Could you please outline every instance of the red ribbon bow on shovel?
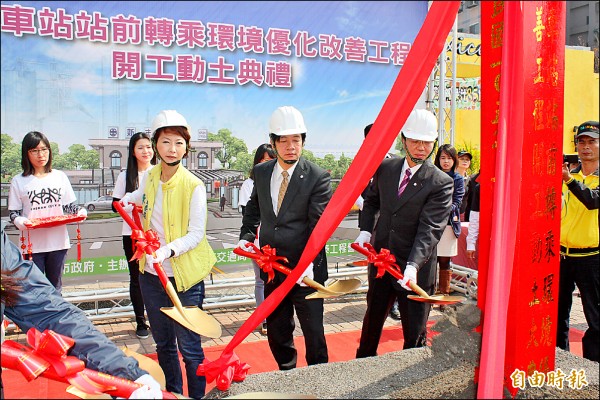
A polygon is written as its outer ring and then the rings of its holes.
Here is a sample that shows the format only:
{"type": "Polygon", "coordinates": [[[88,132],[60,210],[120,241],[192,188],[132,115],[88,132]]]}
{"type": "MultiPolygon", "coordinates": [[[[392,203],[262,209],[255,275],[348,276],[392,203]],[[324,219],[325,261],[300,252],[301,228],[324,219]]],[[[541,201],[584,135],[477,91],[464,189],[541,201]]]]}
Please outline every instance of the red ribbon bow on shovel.
{"type": "Polygon", "coordinates": [[[399,266],[395,263],[396,259],[394,255],[388,249],[382,248],[378,254],[370,243],[365,243],[363,247],[357,243],[352,243],[351,246],[354,250],[366,256],[369,263],[374,264],[377,269],[377,273],[376,277],[378,278],[382,277],[385,273],[387,271],[397,279],[403,279],[403,275],[400,270],[399,266]]]}
{"type": "Polygon", "coordinates": [[[141,259],[142,255],[148,254],[152,255],[157,250],[160,248],[160,240],[157,233],[152,230],[145,231],[137,229],[132,229],[131,239],[135,245],[135,253],[129,261],[137,260],[141,259]]]}
{"type": "Polygon", "coordinates": [[[279,271],[289,276],[290,269],[283,266],[278,262],[281,261],[288,262],[287,258],[283,256],[276,256],[276,249],[266,245],[259,249],[256,245],[249,243],[248,245],[253,248],[254,252],[245,251],[238,247],[233,249],[234,253],[245,257],[254,259],[262,270],[267,273],[268,277],[267,283],[271,282],[274,277],[274,270],[279,271]]]}

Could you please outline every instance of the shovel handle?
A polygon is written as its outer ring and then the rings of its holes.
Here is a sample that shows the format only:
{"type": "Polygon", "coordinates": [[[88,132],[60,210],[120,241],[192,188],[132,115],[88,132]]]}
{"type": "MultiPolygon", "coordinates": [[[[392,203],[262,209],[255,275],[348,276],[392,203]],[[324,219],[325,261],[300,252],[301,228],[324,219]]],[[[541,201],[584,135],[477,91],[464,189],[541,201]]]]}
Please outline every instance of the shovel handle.
{"type": "MultiPolygon", "coordinates": [[[[115,201],[114,200],[113,205],[117,211],[128,225],[129,225],[132,230],[137,230],[141,229],[141,226],[138,227],[136,223],[134,221],[127,213],[122,206],[119,201],[115,201]]],[[[135,210],[135,205],[134,208],[135,210]]]]}
{"type": "MultiPolygon", "coordinates": [[[[351,246],[355,251],[359,252],[364,255],[368,258],[369,262],[374,262],[376,256],[375,251],[371,244],[365,243],[364,247],[357,243],[352,243],[351,246]]],[[[400,270],[386,263],[381,263],[383,268],[395,278],[401,281],[404,277],[400,270]]],[[[420,296],[426,298],[431,297],[427,293],[414,282],[410,279],[407,284],[412,290],[420,296]]]]}

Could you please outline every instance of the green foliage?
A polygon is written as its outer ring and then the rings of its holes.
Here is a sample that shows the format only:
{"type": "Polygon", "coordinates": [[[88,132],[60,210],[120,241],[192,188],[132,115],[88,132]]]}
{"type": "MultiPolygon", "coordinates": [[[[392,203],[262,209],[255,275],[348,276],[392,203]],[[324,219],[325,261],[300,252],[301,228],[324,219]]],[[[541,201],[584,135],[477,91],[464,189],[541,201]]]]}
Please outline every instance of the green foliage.
{"type": "Polygon", "coordinates": [[[21,163],[21,144],[14,143],[10,135],[2,133],[1,136],[1,146],[0,150],[2,161],[0,165],[0,178],[2,182],[9,182],[12,177],[22,172],[21,163]]]}
{"type": "Polygon", "coordinates": [[[402,145],[401,135],[398,135],[395,146],[396,154],[400,156],[401,157],[405,157],[406,155],[406,153],[403,144],[402,145]]]}
{"type": "Polygon", "coordinates": [[[249,174],[253,164],[254,156],[256,149],[254,149],[251,153],[239,152],[236,156],[234,161],[230,164],[230,169],[244,172],[245,176],[249,174]]]}
{"type": "Polygon", "coordinates": [[[53,152],[53,158],[57,159],[53,162],[53,166],[58,169],[73,169],[75,170],[99,168],[99,156],[97,150],[86,150],[84,145],[78,144],[74,144],[69,147],[69,152],[55,157],[53,152]]]}
{"type": "Polygon", "coordinates": [[[239,153],[248,153],[248,149],[244,141],[238,138],[234,137],[229,129],[220,129],[217,134],[208,133],[208,141],[219,141],[223,143],[223,149],[216,154],[216,158],[221,162],[223,168],[232,168],[231,166],[239,153]]]}

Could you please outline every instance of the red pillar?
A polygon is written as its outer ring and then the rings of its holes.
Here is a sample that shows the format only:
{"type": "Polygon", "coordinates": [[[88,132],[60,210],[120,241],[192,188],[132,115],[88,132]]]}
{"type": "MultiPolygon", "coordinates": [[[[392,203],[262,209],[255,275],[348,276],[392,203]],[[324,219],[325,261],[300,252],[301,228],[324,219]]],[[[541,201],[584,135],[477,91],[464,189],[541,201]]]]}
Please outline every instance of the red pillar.
{"type": "Polygon", "coordinates": [[[554,369],[556,320],[558,289],[561,174],[564,87],[565,3],[548,1],[521,2],[482,2],[482,99],[482,228],[481,237],[490,237],[490,242],[483,244],[483,259],[480,252],[480,291],[479,304],[483,311],[483,334],[478,397],[501,397],[503,384],[514,394],[527,383],[526,377],[543,374],[554,369]],[[498,370],[504,370],[504,382],[499,379],[498,370]]]}

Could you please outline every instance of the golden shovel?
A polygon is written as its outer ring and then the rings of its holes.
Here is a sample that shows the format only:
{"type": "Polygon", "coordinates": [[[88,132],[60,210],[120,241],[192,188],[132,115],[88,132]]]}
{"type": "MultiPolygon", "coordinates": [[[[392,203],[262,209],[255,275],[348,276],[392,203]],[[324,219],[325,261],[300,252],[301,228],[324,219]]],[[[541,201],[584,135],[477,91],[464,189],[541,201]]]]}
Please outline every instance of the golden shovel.
{"type": "MultiPolygon", "coordinates": [[[[233,249],[234,253],[245,257],[254,259],[263,271],[269,273],[269,282],[272,278],[272,269],[275,269],[287,275],[291,274],[291,269],[283,266],[277,261],[282,261],[287,262],[287,258],[276,255],[276,250],[268,245],[263,246],[261,250],[251,242],[247,244],[253,248],[254,252],[246,251],[238,247],[233,249]],[[264,268],[268,265],[268,271],[264,268]]],[[[306,299],[324,298],[335,297],[347,294],[357,289],[362,283],[359,279],[355,278],[340,280],[335,279],[326,287],[319,283],[305,276],[302,281],[308,286],[316,290],[316,292],[306,296],[306,299]]]]}
{"type": "MultiPolygon", "coordinates": [[[[395,278],[399,280],[403,279],[404,277],[399,268],[395,263],[395,256],[390,253],[388,249],[381,249],[379,255],[369,243],[365,243],[364,247],[357,243],[352,243],[351,246],[354,250],[368,257],[369,263],[373,263],[379,270],[383,269],[391,274],[395,278]]],[[[415,283],[409,279],[408,286],[418,295],[408,295],[407,298],[416,301],[442,305],[454,304],[464,301],[465,298],[461,296],[455,296],[437,295],[431,296],[415,283]]],[[[379,271],[377,277],[381,277],[384,271],[379,271]]]]}
{"type": "Polygon", "coordinates": [[[222,333],[221,326],[217,320],[196,306],[182,306],[181,302],[174,287],[168,278],[160,263],[154,263],[154,267],[165,290],[175,307],[161,307],[161,311],[188,329],[200,335],[212,338],[219,338],[222,333]]]}
{"type": "MultiPolygon", "coordinates": [[[[212,338],[217,338],[221,336],[222,332],[220,325],[217,320],[196,306],[183,307],[175,289],[164,271],[160,263],[154,263],[154,268],[167,294],[175,307],[161,307],[161,311],[188,329],[198,334],[212,338]]],[[[132,212],[134,219],[130,217],[118,201],[114,201],[113,204],[115,208],[124,220],[132,229],[132,239],[134,238],[134,234],[144,236],[139,239],[148,239],[150,241],[158,241],[157,234],[151,230],[143,232],[138,208],[134,205],[132,212]]],[[[155,257],[154,249],[151,254],[155,257]]],[[[136,240],[136,246],[140,245],[136,240]]],[[[145,249],[146,253],[149,250],[145,249]]]]}

